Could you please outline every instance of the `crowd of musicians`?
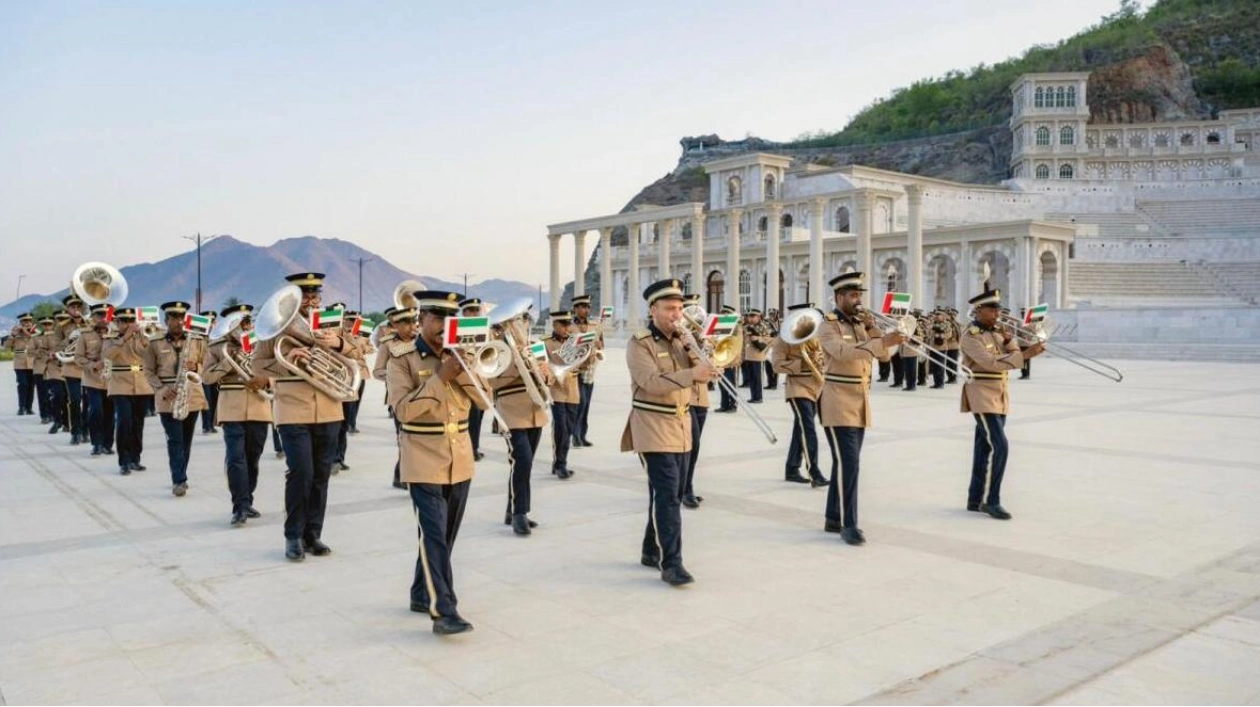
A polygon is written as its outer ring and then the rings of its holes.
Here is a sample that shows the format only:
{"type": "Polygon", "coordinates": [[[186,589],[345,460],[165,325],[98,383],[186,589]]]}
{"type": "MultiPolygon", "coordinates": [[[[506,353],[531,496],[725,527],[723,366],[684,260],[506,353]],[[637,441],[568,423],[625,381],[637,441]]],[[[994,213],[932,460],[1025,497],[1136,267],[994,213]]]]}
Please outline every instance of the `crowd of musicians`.
{"type": "MultiPolygon", "coordinates": [[[[605,339],[601,319],[592,316],[590,297],[573,297],[571,311],[549,312],[546,335],[532,342],[529,307],[487,310],[479,299],[424,288],[403,292],[374,331],[356,312],[322,304],[323,274],[299,273],[257,309],[247,304],[195,315],[188,302],[168,301],[155,312],[108,303],[72,292],[55,315],[39,320],[23,314],[8,340],[17,376],[19,415],[38,415],[51,434],[68,431],[72,444],[91,444],[91,455],[116,455],[120,475],[141,471],[145,417],[158,415],[165,435],[171,492],[180,497],[189,491],[188,465],[199,415],[205,432],[222,432],[233,527],[259,516],[253,505],[259,466],[269,435],[285,463],[284,556],[295,562],[333,552],[323,538],[330,477],[347,466],[347,435],[354,434],[364,378],[382,380],[399,447],[392,484],[411,495],[419,546],[410,593],[410,610],[430,615],[435,634],[472,630],[458,612],[451,557],[483,446],[499,435],[510,470],[504,496],[504,524],[521,537],[535,532],[530,486],[537,450],[550,426],[551,472],[560,481],[573,477],[572,450],[591,446],[589,415],[605,339]],[[488,326],[489,334],[465,344],[452,320],[488,326]],[[332,328],[316,324],[328,310],[339,313],[332,328]]],[[[974,320],[960,325],[953,309],[915,314],[913,326],[894,326],[863,308],[864,275],[851,271],[830,280],[834,301],[825,309],[803,302],[766,317],[752,309],[720,340],[703,331],[698,296],[684,292],[680,280],[659,280],[642,292],[648,306],[647,328],[631,333],[625,350],[632,392],[619,449],[635,453],[648,479],[648,509],[640,560],[673,587],[695,581],[682,562],[682,507],[699,508],[696,471],[712,389],[721,395],[717,412],[746,413],[773,442],[774,434],[752,408],[781,381],[793,417],[784,480],[827,488],[823,528],[855,546],[866,542],[858,521],[859,469],[865,430],[872,425],[871,376],[911,391],[931,376],[934,389],[962,379],[961,410],[975,418],[974,450],[966,509],[1009,520],[1000,498],[1007,457],[1008,371],[1023,370],[1045,345],[1017,337],[1004,317],[999,292],[988,289],[970,300],[974,320]],[[830,467],[820,463],[819,425],[830,454],[830,467]]],[[[739,315],[728,305],[718,315],[739,315]]]]}

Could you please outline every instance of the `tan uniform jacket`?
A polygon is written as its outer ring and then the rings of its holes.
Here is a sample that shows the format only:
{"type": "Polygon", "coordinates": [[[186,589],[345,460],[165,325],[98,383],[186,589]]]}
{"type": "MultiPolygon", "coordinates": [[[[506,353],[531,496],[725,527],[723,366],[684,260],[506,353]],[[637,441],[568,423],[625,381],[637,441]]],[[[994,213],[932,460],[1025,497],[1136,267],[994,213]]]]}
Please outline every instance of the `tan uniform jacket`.
{"type": "Polygon", "coordinates": [[[32,367],[30,359],[28,357],[28,349],[31,345],[32,336],[26,332],[26,330],[19,327],[15,333],[11,335],[7,343],[7,348],[13,352],[13,366],[15,370],[30,370],[32,367]]]}
{"type": "MultiPolygon", "coordinates": [[[[770,360],[775,371],[786,376],[785,399],[799,398],[817,401],[824,385],[814,377],[804,360],[801,346],[788,344],[779,337],[772,346],[770,360]]],[[[820,373],[823,366],[819,366],[820,373]]]]}
{"type": "Polygon", "coordinates": [[[390,333],[379,337],[378,341],[380,348],[376,351],[372,374],[373,378],[380,381],[386,381],[387,364],[390,358],[389,348],[392,342],[397,339],[396,334],[390,333]]]}
{"type": "Polygon", "coordinates": [[[44,376],[46,380],[64,380],[61,364],[54,354],[62,350],[64,344],[59,325],[54,325],[44,336],[41,354],[45,360],[44,376]]]}
{"type": "MultiPolygon", "coordinates": [[[[83,379],[83,372],[78,360],[61,364],[62,374],[62,378],[70,378],[83,379]]],[[[87,324],[81,320],[78,322],[72,321],[61,329],[62,342],[62,346],[67,345],[70,337],[74,331],[81,328],[80,324],[87,324]]],[[[87,331],[83,331],[79,333],[80,338],[87,331]]],[[[77,351],[77,341],[75,345],[77,351]]]]}
{"type": "Polygon", "coordinates": [[[490,380],[496,410],[512,430],[544,427],[548,421],[548,411],[535,405],[527,391],[524,381],[515,366],[510,366],[502,376],[490,380]]]}
{"type": "Polygon", "coordinates": [[[371,359],[373,364],[375,363],[374,357],[376,353],[376,349],[372,345],[368,338],[359,335],[356,339],[356,345],[360,352],[360,374],[361,380],[365,381],[371,378],[373,372],[369,366],[369,359],[371,359]]]}
{"type": "Polygon", "coordinates": [[[962,390],[961,413],[987,413],[1008,414],[1009,398],[1007,371],[1022,368],[1024,358],[1015,339],[1004,343],[1002,335],[994,331],[984,329],[974,323],[963,333],[961,341],[962,363],[973,371],[973,377],[965,381],[962,390]]]}
{"type": "MultiPolygon", "coordinates": [[[[571,403],[576,404],[580,402],[580,395],[578,375],[576,369],[568,373],[563,382],[557,382],[550,386],[551,395],[555,403],[571,403]]],[[[564,341],[556,339],[552,334],[541,339],[545,343],[549,364],[554,368],[562,363],[557,353],[563,345],[564,341]]]]}
{"type": "Polygon", "coordinates": [[[204,362],[200,373],[203,383],[218,386],[219,392],[215,423],[216,425],[227,422],[273,422],[272,402],[268,401],[256,391],[248,388],[227,359],[228,342],[207,346],[204,362]]]}
{"type": "MultiPolygon", "coordinates": [[[[180,382],[177,378],[181,348],[177,348],[175,342],[168,336],[151,342],[144,355],[144,372],[147,380],[155,395],[155,411],[160,414],[173,412],[174,399],[168,400],[164,398],[167,391],[177,392],[180,382]]],[[[185,335],[182,340],[181,347],[190,347],[187,354],[188,370],[197,372],[205,355],[205,343],[202,339],[185,335]]],[[[188,411],[199,411],[208,409],[208,404],[201,385],[190,383],[188,389],[188,411]]]]}
{"type": "Polygon", "coordinates": [[[692,445],[689,405],[694,394],[694,359],[684,348],[679,336],[667,337],[651,324],[648,329],[636,333],[628,343],[626,357],[631,379],[632,407],[621,441],[621,451],[648,452],[690,452],[692,445]]]}
{"type": "Polygon", "coordinates": [[[105,339],[103,346],[103,356],[109,364],[111,372],[107,390],[110,396],[152,395],[153,391],[144,372],[144,358],[150,343],[142,332],[135,332],[123,337],[116,336],[105,339]]]}
{"type": "Polygon", "coordinates": [[[870,400],[870,377],[873,360],[887,360],[890,356],[880,337],[867,330],[861,322],[851,321],[838,311],[827,314],[819,334],[819,340],[824,352],[824,372],[825,380],[819,400],[819,407],[824,427],[843,426],[868,428],[872,423],[870,400]]]}
{"type": "Polygon", "coordinates": [[[355,363],[361,379],[366,380],[371,374],[366,362],[367,350],[370,346],[367,341],[357,336],[349,336],[347,333],[342,339],[345,344],[344,351],[344,355],[355,363]]]}
{"type": "Polygon", "coordinates": [[[475,469],[472,446],[468,431],[468,416],[472,405],[482,406],[482,402],[465,372],[448,384],[437,375],[444,359],[455,354],[445,350],[436,353],[422,338],[412,342],[394,341],[388,347],[390,358],[387,368],[388,399],[401,428],[398,441],[400,450],[400,480],[404,482],[449,485],[472,479],[475,469]]]}
{"type": "MultiPolygon", "coordinates": [[[[579,319],[575,317],[573,321],[573,328],[580,333],[586,333],[593,330],[598,332],[598,337],[595,343],[595,351],[604,351],[605,345],[602,326],[599,322],[588,319],[579,319]]],[[[575,369],[574,373],[580,373],[593,368],[598,365],[597,356],[593,353],[582,365],[575,369]]]]}
{"type": "MultiPolygon", "coordinates": [[[[295,424],[319,424],[342,421],[344,417],[341,401],[328,395],[292,372],[276,360],[275,353],[276,338],[259,342],[253,353],[253,372],[271,376],[275,387],[274,416],[276,425],[295,424]]],[[[339,338],[333,348],[337,349],[341,344],[339,338]]]]}
{"type": "Polygon", "coordinates": [[[34,375],[42,376],[46,373],[47,363],[46,356],[47,335],[45,332],[31,337],[27,347],[27,359],[34,375]]]}
{"type": "Polygon", "coordinates": [[[710,396],[710,391],[707,383],[696,382],[692,385],[693,390],[690,404],[694,407],[698,407],[707,409],[711,407],[710,396]]]}
{"type": "Polygon", "coordinates": [[[957,321],[951,319],[946,322],[949,332],[945,347],[945,350],[960,350],[962,330],[957,321]]]}
{"type": "Polygon", "coordinates": [[[105,390],[107,386],[105,381],[101,374],[106,364],[103,358],[103,347],[105,339],[95,328],[81,334],[77,342],[75,352],[76,363],[82,371],[82,383],[84,387],[101,390],[105,390]]]}
{"type": "Polygon", "coordinates": [[[742,360],[759,362],[768,360],[769,354],[769,349],[774,339],[769,326],[762,321],[756,325],[744,326],[744,343],[742,360]],[[754,342],[765,344],[765,348],[759,350],[754,342]]]}

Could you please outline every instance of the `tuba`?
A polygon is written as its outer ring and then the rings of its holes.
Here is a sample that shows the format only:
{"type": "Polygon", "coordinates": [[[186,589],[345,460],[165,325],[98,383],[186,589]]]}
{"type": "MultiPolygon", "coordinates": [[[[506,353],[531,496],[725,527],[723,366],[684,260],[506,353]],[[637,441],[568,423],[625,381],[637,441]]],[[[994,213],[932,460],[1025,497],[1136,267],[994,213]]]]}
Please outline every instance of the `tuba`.
{"type": "MultiPolygon", "coordinates": [[[[251,315],[245,312],[237,311],[216,320],[209,334],[209,345],[214,346],[220,344],[224,345],[223,356],[236,375],[246,382],[255,377],[252,368],[252,357],[244,352],[243,348],[239,345],[239,338],[242,333],[241,326],[244,320],[251,315]]],[[[270,391],[252,388],[246,387],[267,402],[271,402],[275,397],[270,391]]]]}
{"type": "Polygon", "coordinates": [[[299,317],[302,296],[300,287],[289,285],[272,294],[255,314],[257,338],[264,341],[275,339],[275,358],[283,367],[334,399],[345,402],[355,399],[360,380],[359,367],[354,361],[317,345],[309,325],[299,317]],[[292,351],[298,348],[309,350],[310,358],[305,363],[289,359],[292,351]]]}
{"type": "Polygon", "coordinates": [[[428,288],[422,283],[416,280],[405,280],[396,286],[393,295],[393,300],[394,306],[398,309],[414,308],[417,304],[417,300],[413,293],[419,291],[423,291],[428,288]]]}
{"type": "Polygon", "coordinates": [[[825,380],[820,367],[821,347],[817,338],[823,322],[823,316],[816,308],[792,310],[784,320],[780,332],[781,339],[787,344],[801,347],[801,357],[814,379],[820,383],[825,380]]]}
{"type": "Polygon", "coordinates": [[[83,301],[88,308],[102,303],[117,307],[124,302],[128,294],[128,282],[119,270],[103,262],[88,262],[81,265],[75,270],[70,283],[70,290],[83,301]]]}

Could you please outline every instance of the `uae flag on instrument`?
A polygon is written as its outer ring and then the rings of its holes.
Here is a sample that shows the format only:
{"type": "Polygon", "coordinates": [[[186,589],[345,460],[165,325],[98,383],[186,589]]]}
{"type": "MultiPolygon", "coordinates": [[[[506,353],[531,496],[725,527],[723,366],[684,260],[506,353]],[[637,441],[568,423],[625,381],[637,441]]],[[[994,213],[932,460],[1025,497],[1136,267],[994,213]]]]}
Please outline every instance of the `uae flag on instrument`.
{"type": "Polygon", "coordinates": [[[908,293],[890,292],[885,294],[881,310],[883,314],[890,314],[895,310],[904,312],[909,310],[911,306],[911,295],[908,293]]]}
{"type": "Polygon", "coordinates": [[[529,352],[532,357],[540,361],[546,360],[546,346],[543,341],[533,342],[529,347],[529,352]]]}
{"type": "Polygon", "coordinates": [[[574,336],[574,345],[578,346],[595,343],[598,338],[598,332],[592,331],[588,332],[580,333],[574,336]]]}
{"type": "Polygon", "coordinates": [[[353,317],[349,326],[348,333],[351,336],[357,336],[359,333],[363,324],[363,319],[359,317],[353,317]]]}
{"type": "Polygon", "coordinates": [[[1048,304],[1042,303],[1028,309],[1025,316],[1025,324],[1030,324],[1035,321],[1039,321],[1045,319],[1048,311],[1048,304]]]}
{"type": "Polygon", "coordinates": [[[614,307],[610,305],[608,306],[604,306],[601,310],[601,319],[609,319],[613,316],[614,312],[614,307]]]}
{"type": "Polygon", "coordinates": [[[185,315],[184,328],[185,332],[202,336],[208,335],[211,325],[211,317],[190,313],[185,315]]]}
{"type": "Polygon", "coordinates": [[[257,343],[257,335],[255,331],[250,331],[242,334],[240,339],[242,350],[247,354],[252,354],[257,343]]]}
{"type": "Polygon", "coordinates": [[[371,322],[361,318],[356,320],[356,322],[353,328],[352,334],[370,338],[376,326],[371,322]]]}
{"type": "Polygon", "coordinates": [[[483,316],[472,316],[468,317],[447,317],[445,321],[445,336],[444,347],[453,348],[463,344],[475,343],[480,344],[488,340],[490,330],[488,318],[483,316]]]}
{"type": "Polygon", "coordinates": [[[702,335],[706,337],[720,337],[727,336],[734,332],[738,325],[740,319],[739,315],[733,314],[710,314],[707,319],[703,328],[702,335]]]}
{"type": "Polygon", "coordinates": [[[322,329],[333,328],[340,326],[343,318],[343,310],[339,308],[331,308],[320,310],[312,310],[310,316],[310,326],[313,331],[317,331],[322,329]]]}
{"type": "Polygon", "coordinates": [[[136,320],[141,323],[158,322],[161,318],[161,309],[157,306],[145,306],[136,309],[136,320]]]}

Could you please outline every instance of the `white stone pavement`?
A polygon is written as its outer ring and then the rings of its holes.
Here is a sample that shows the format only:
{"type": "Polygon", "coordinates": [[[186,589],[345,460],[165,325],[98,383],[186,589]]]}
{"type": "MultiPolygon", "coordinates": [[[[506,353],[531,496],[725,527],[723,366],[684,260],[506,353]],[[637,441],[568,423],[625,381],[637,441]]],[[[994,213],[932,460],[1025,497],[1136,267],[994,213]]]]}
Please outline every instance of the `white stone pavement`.
{"type": "MultiPolygon", "coordinates": [[[[325,536],[335,554],[289,565],[282,556],[282,461],[266,454],[257,502],[264,518],[230,530],[220,436],[196,436],[187,498],[171,497],[160,425],[148,420],[144,472],[120,478],[112,459],[94,458],[26,417],[16,418],[11,370],[0,373],[0,702],[17,703],[1199,703],[1260,702],[1260,367],[1253,364],[1122,362],[1128,378],[1118,385],[1053,360],[1037,360],[1032,381],[1013,381],[1012,454],[1003,501],[1016,518],[1007,524],[963,511],[973,435],[970,418],[957,412],[959,387],[906,393],[875,385],[875,424],[863,452],[862,519],[870,543],[856,549],[821,531],[824,491],[781,482],[786,441],[771,449],[742,416],[711,415],[698,482],[703,508],[684,512],[684,556],[698,583],[675,590],[637,563],[646,507],[645,480],[634,457],[615,452],[628,402],[620,349],[612,349],[595,395],[593,449],[572,451],[573,480],[550,476],[546,441],[534,475],[536,534],[520,539],[501,524],[507,475],[502,443],[489,434],[454,557],[461,612],[477,626],[472,634],[446,639],[433,636],[427,618],[407,611],[416,537],[408,497],[388,486],[395,451],[378,384],[372,382],[348,460],[353,469],[333,478],[325,536]]],[[[776,392],[759,409],[786,438],[789,411],[776,392]]]]}

